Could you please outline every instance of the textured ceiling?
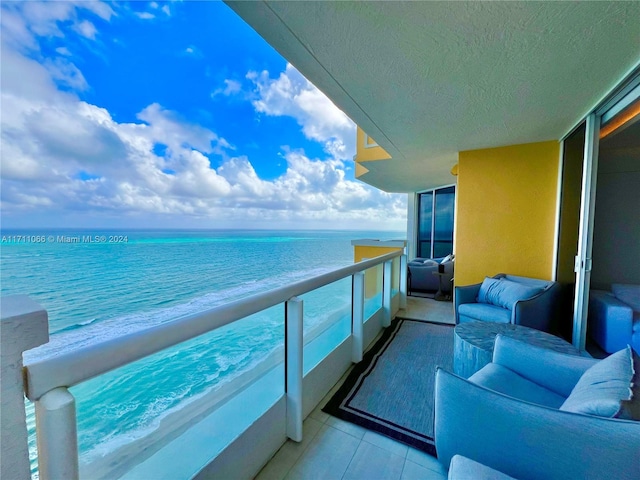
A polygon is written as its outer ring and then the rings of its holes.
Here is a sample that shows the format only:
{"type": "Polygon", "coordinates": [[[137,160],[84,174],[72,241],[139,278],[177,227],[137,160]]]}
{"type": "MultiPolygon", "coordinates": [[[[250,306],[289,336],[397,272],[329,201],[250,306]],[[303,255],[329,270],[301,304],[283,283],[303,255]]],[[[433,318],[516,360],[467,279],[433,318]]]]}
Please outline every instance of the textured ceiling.
{"type": "Polygon", "coordinates": [[[392,160],[365,163],[368,172],[361,179],[386,191],[415,191],[454,182],[449,170],[457,161],[457,151],[556,139],[560,139],[640,62],[640,2],[307,2],[232,2],[227,4],[392,155],[392,160]]]}

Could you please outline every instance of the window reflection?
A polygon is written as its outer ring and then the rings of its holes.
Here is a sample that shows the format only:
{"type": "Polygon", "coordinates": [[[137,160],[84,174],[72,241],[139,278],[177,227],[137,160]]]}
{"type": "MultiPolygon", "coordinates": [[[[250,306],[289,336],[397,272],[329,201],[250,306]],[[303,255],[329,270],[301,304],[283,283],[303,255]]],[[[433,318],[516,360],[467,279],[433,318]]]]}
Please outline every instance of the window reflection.
{"type": "Polygon", "coordinates": [[[431,258],[432,242],[432,226],[433,220],[432,216],[433,208],[433,192],[419,194],[419,221],[418,244],[418,256],[421,257],[431,258]]]}
{"type": "Polygon", "coordinates": [[[425,258],[436,258],[443,257],[453,252],[453,234],[455,199],[455,186],[445,188],[419,194],[418,246],[418,256],[425,258]]]}

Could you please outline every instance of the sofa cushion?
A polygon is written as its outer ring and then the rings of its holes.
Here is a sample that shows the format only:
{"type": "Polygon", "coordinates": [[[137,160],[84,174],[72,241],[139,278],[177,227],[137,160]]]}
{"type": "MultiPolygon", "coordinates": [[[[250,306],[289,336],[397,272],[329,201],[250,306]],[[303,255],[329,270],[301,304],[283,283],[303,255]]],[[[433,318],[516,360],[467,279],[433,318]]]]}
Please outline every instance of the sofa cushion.
{"type": "Polygon", "coordinates": [[[494,363],[489,363],[469,378],[469,381],[489,389],[524,401],[557,409],[563,404],[565,398],[519,375],[510,369],[501,365],[494,363]]]}
{"type": "Polygon", "coordinates": [[[516,302],[522,300],[529,299],[542,292],[544,288],[531,286],[509,280],[503,278],[497,279],[486,277],[481,285],[477,299],[478,303],[486,303],[512,310],[516,302]]]}
{"type": "Polygon", "coordinates": [[[630,306],[634,312],[640,312],[640,285],[622,284],[612,284],[611,288],[613,293],[617,299],[630,306]]]}
{"type": "Polygon", "coordinates": [[[631,399],[631,385],[633,374],[633,363],[631,349],[628,345],[625,349],[619,351],[600,361],[588,369],[581,377],[569,396],[559,410],[605,417],[615,417],[621,409],[621,401],[631,399]]]}
{"type": "Polygon", "coordinates": [[[511,319],[511,312],[500,307],[494,305],[479,303],[470,303],[459,305],[458,312],[461,321],[464,322],[463,317],[468,317],[470,321],[477,320],[502,323],[510,323],[511,319]]]}

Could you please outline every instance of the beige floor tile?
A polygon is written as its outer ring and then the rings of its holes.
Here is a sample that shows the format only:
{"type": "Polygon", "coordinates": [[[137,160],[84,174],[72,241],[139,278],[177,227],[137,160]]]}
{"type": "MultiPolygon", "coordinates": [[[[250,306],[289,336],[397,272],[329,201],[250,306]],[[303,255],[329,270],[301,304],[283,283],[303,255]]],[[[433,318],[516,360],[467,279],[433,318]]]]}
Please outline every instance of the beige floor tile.
{"type": "Polygon", "coordinates": [[[403,458],[405,458],[407,454],[408,448],[407,446],[396,441],[390,438],[371,431],[366,431],[363,437],[363,441],[367,442],[390,452],[403,458]]]}
{"type": "Polygon", "coordinates": [[[413,448],[409,448],[406,459],[421,466],[432,470],[438,472],[442,472],[446,470],[444,468],[436,458],[421,451],[417,450],[413,448]]]}
{"type": "Polygon", "coordinates": [[[447,476],[446,473],[439,473],[419,465],[406,459],[404,466],[403,472],[402,473],[401,480],[446,480],[447,476]]]}
{"type": "Polygon", "coordinates": [[[358,439],[362,439],[367,431],[366,429],[357,425],[337,418],[330,415],[326,422],[326,424],[351,435],[358,439]]]}
{"type": "Polygon", "coordinates": [[[299,479],[310,480],[316,479],[320,480],[341,479],[344,474],[356,451],[360,441],[354,437],[348,434],[327,425],[324,425],[318,433],[302,456],[295,464],[285,478],[289,480],[299,479]]]}
{"type": "Polygon", "coordinates": [[[291,469],[322,428],[323,424],[312,418],[307,418],[303,424],[303,438],[302,442],[296,442],[289,440],[285,443],[259,473],[256,477],[256,480],[282,480],[291,469]]]}
{"type": "Polygon", "coordinates": [[[326,423],[327,419],[328,421],[329,416],[328,414],[322,411],[321,402],[309,415],[309,417],[314,419],[322,423],[326,423]]]}
{"type": "Polygon", "coordinates": [[[439,302],[432,299],[407,296],[407,307],[399,312],[398,316],[406,318],[450,324],[455,324],[454,306],[452,302],[439,302]]]}
{"type": "Polygon", "coordinates": [[[360,444],[342,480],[367,480],[372,479],[399,480],[403,471],[404,463],[404,458],[379,447],[363,441],[360,444]]]}

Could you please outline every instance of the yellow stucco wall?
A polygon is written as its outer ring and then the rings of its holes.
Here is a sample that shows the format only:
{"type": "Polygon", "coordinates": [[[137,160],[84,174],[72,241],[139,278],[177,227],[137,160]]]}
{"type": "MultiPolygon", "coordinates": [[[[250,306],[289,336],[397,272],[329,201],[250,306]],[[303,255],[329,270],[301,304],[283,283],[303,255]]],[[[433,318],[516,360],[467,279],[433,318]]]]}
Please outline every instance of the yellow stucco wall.
{"type": "Polygon", "coordinates": [[[483,278],[501,272],[550,280],[552,276],[559,161],[559,143],[555,141],[544,142],[470,151],[459,152],[455,245],[456,257],[455,285],[464,285],[481,282],[483,278]]]}
{"type": "Polygon", "coordinates": [[[376,146],[371,146],[374,141],[369,137],[365,133],[360,127],[357,127],[357,137],[355,163],[356,161],[356,178],[368,171],[364,166],[361,165],[357,162],[384,160],[390,159],[391,157],[382,147],[376,146]]]}
{"type": "Polygon", "coordinates": [[[365,259],[370,259],[393,252],[398,251],[403,249],[399,247],[384,247],[364,246],[358,245],[354,247],[354,262],[356,263],[365,259]]]}
{"type": "MultiPolygon", "coordinates": [[[[354,246],[354,264],[365,259],[370,259],[389,253],[396,251],[403,250],[403,248],[397,247],[384,247],[362,246],[354,246]]],[[[378,276],[379,266],[378,270],[372,269],[365,271],[365,298],[371,298],[381,291],[382,285],[381,281],[382,275],[378,276]]],[[[392,270],[392,284],[396,285],[398,281],[397,274],[397,264],[398,260],[397,257],[394,261],[394,267],[392,270]]]]}

